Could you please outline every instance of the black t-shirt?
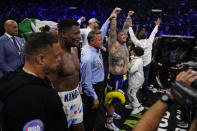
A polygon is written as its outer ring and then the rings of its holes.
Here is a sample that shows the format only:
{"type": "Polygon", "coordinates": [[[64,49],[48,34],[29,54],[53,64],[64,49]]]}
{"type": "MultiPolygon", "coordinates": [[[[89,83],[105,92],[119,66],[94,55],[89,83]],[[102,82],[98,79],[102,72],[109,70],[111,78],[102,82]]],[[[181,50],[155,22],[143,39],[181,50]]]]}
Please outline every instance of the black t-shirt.
{"type": "MultiPolygon", "coordinates": [[[[64,131],[68,130],[66,117],[62,107],[63,107],[60,98],[54,88],[52,88],[50,81],[47,79],[41,79],[37,77],[28,74],[21,70],[18,75],[15,79],[16,82],[22,83],[25,81],[25,85],[21,86],[15,91],[9,94],[4,103],[4,123],[7,131],[26,131],[30,130],[37,131],[64,131]]],[[[13,83],[9,88],[11,88],[15,86],[13,83]]]]}

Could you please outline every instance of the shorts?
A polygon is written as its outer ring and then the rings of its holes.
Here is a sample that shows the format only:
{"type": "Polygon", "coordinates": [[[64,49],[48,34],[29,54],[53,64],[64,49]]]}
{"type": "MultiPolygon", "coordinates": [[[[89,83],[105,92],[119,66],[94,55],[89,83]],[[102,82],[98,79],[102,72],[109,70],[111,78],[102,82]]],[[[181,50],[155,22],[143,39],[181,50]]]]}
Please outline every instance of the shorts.
{"type": "MultiPolygon", "coordinates": [[[[109,75],[108,73],[107,82],[107,86],[105,92],[106,95],[108,92],[115,91],[119,91],[124,92],[126,87],[127,80],[127,76],[126,74],[124,75],[115,75],[110,73],[109,75]]],[[[113,102],[116,103],[120,103],[120,100],[118,99],[113,99],[113,102]]]]}
{"type": "Polygon", "coordinates": [[[67,120],[68,124],[68,126],[69,128],[71,124],[78,124],[83,122],[83,108],[81,96],[79,92],[78,86],[76,89],[70,91],[64,92],[58,92],[59,95],[63,104],[63,108],[66,115],[67,120]]]}

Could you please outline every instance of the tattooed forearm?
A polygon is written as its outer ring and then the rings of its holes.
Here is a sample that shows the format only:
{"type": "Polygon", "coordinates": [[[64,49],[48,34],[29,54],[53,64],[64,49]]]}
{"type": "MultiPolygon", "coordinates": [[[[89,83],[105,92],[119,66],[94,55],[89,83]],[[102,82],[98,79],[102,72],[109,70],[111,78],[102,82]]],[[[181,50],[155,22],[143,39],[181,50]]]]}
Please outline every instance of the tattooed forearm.
{"type": "Polygon", "coordinates": [[[114,18],[111,20],[110,29],[110,34],[109,38],[110,40],[109,44],[114,44],[115,43],[117,39],[116,26],[117,25],[116,18],[114,18]]]}
{"type": "Polygon", "coordinates": [[[127,17],[127,18],[124,24],[122,29],[125,34],[126,32],[126,35],[130,26],[131,20],[131,19],[127,17]]]}

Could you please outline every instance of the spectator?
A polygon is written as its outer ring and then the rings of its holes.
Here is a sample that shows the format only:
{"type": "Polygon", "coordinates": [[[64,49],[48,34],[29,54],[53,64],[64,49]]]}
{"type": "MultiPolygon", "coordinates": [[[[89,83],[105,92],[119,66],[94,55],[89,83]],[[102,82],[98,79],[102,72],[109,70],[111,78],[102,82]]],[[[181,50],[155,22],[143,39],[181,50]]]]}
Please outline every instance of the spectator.
{"type": "Polygon", "coordinates": [[[23,38],[17,37],[18,33],[18,24],[13,20],[7,20],[4,25],[5,33],[4,35],[0,37],[0,77],[2,77],[6,72],[13,71],[23,64],[24,64],[24,43],[22,39],[23,38]]]}

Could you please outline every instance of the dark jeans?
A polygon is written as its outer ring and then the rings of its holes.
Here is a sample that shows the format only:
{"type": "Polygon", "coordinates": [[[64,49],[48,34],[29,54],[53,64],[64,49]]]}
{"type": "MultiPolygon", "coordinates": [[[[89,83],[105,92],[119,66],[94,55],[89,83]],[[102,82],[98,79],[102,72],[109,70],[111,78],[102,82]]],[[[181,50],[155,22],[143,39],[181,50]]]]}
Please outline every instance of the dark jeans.
{"type": "MultiPolygon", "coordinates": [[[[92,99],[88,97],[84,94],[82,96],[84,116],[83,118],[85,127],[85,131],[92,131],[94,128],[94,126],[96,119],[99,109],[100,108],[94,109],[92,109],[93,101],[92,99]]],[[[106,83],[104,82],[100,82],[94,85],[93,86],[94,89],[98,97],[99,101],[99,107],[104,104],[104,90],[106,86],[106,83]]]]}
{"type": "Polygon", "coordinates": [[[0,131],[2,131],[3,118],[3,102],[2,104],[0,100],[0,131]]]}
{"type": "Polygon", "coordinates": [[[144,99],[147,98],[148,94],[148,88],[149,76],[150,64],[147,65],[143,67],[144,75],[144,81],[142,89],[142,96],[144,99]]]}

